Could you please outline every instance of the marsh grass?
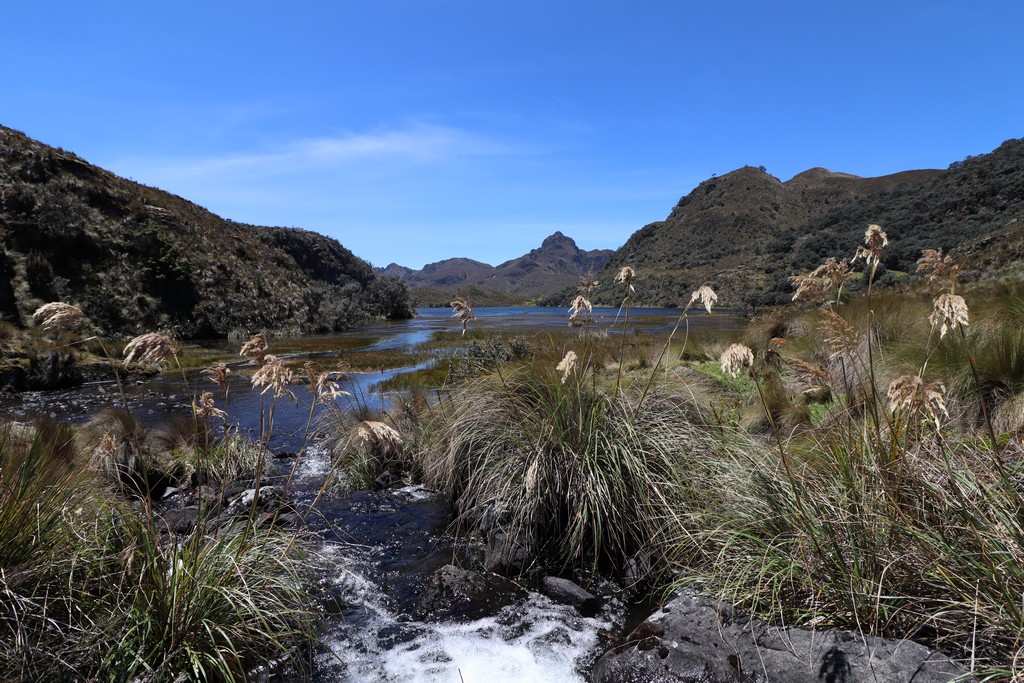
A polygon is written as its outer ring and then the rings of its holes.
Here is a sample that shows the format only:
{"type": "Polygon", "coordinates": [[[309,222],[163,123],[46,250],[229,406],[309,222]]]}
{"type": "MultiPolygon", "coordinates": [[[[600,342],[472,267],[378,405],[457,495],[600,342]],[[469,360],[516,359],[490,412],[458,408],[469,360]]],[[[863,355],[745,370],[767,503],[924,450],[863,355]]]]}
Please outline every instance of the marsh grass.
{"type": "Polygon", "coordinates": [[[428,482],[454,500],[463,526],[473,528],[486,516],[495,517],[512,537],[529,539],[543,561],[557,567],[588,565],[610,572],[621,571],[638,557],[648,566],[664,568],[664,546],[677,522],[674,515],[688,487],[681,474],[692,453],[711,447],[703,415],[686,402],[655,393],[640,407],[638,390],[628,388],[616,394],[594,386],[586,368],[577,369],[563,384],[561,372],[536,366],[508,371],[503,380],[492,374],[470,381],[454,396],[429,448],[421,454],[420,466],[428,482]]]}
{"type": "MultiPolygon", "coordinates": [[[[1024,508],[1024,452],[1017,435],[997,434],[989,415],[1005,406],[1003,427],[1018,431],[1022,422],[1018,401],[1024,349],[1011,300],[972,312],[968,328],[965,303],[957,302],[938,318],[926,296],[871,293],[871,278],[886,240],[874,225],[874,239],[858,252],[869,264],[867,296],[793,317],[785,330],[763,324],[748,331],[748,339],[777,335],[788,342],[777,349],[781,363],[771,363],[757,351],[750,373],[769,438],[752,440],[745,448],[728,450],[700,470],[702,496],[679,514],[692,522],[677,534],[678,583],[712,592],[748,609],[785,622],[846,627],[865,634],[918,640],[964,659],[976,674],[995,680],[1020,680],[1024,674],[1024,610],[1019,597],[1024,593],[1024,529],[1019,512],[1024,508]],[[787,403],[805,412],[809,429],[799,429],[778,410],[787,403]],[[794,397],[807,390],[813,398],[800,404],[794,397]]],[[[943,285],[953,292],[956,269],[935,254],[932,259],[948,276],[943,285]]],[[[803,278],[796,284],[811,292],[803,278]]]]}
{"type": "Polygon", "coordinates": [[[301,648],[314,641],[315,613],[306,589],[310,585],[305,545],[286,533],[252,528],[243,518],[227,530],[208,525],[205,519],[191,535],[162,538],[154,514],[143,515],[113,506],[95,524],[86,588],[91,594],[90,608],[95,624],[77,652],[80,670],[97,672],[104,679],[130,681],[243,681],[260,665],[277,660],[288,661],[302,669],[301,648]]]}

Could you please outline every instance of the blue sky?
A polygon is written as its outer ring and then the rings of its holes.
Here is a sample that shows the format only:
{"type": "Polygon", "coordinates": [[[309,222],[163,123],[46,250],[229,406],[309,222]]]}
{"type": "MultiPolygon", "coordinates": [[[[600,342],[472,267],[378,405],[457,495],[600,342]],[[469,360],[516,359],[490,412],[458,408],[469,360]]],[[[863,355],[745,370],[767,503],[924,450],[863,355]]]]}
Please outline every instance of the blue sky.
{"type": "Polygon", "coordinates": [[[4,4],[4,56],[0,61],[0,122],[137,181],[172,191],[235,221],[303,227],[330,235],[377,266],[397,262],[411,267],[457,255],[494,263],[523,254],[558,229],[586,248],[615,248],[643,224],[664,218],[678,199],[704,179],[752,163],[785,180],[814,165],[870,177],[912,168],[945,167],[964,156],[988,152],[1007,138],[1024,136],[1024,3],[1005,1],[854,2],[676,1],[391,0],[316,2],[57,2],[39,0],[4,4]]]}

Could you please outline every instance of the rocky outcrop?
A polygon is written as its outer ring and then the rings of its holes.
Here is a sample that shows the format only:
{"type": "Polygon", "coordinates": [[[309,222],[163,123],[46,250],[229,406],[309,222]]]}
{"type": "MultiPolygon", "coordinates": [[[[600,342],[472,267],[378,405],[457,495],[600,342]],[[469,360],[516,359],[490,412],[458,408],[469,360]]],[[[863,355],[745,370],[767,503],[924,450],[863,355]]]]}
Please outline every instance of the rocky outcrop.
{"type": "Polygon", "coordinates": [[[625,641],[602,656],[594,669],[593,683],[947,683],[954,680],[964,680],[965,669],[946,657],[914,642],[879,639],[844,631],[817,631],[812,629],[773,626],[716,601],[687,594],[668,602],[663,609],[638,626],[625,641]]]}

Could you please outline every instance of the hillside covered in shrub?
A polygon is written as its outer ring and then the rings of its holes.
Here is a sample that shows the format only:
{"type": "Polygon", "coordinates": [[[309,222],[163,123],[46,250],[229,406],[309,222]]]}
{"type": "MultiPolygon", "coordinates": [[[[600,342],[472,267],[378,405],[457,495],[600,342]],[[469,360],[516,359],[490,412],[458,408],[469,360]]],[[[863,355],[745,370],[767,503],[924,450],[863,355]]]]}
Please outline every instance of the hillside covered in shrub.
{"type": "MultiPolygon", "coordinates": [[[[714,286],[728,307],[748,307],[789,302],[794,291],[787,277],[816,268],[828,255],[853,256],[847,245],[859,243],[868,224],[881,224],[892,242],[878,277],[879,285],[890,284],[912,270],[923,248],[940,248],[966,263],[964,276],[974,280],[1019,276],[1024,253],[1024,139],[1008,140],[994,151],[951,164],[948,169],[908,171],[871,179],[814,168],[783,182],[763,169],[749,166],[704,181],[678,202],[667,218],[638,229],[612,256],[599,281],[611,283],[618,269],[627,265],[637,269],[637,303],[648,306],[683,305],[689,292],[706,282],[714,286]]],[[[595,303],[619,304],[612,287],[595,291],[595,303]]],[[[565,291],[548,302],[561,305],[572,297],[565,291]]]]}
{"type": "Polygon", "coordinates": [[[307,230],[246,225],[227,220],[177,196],[118,177],[67,152],[44,145],[15,130],[0,126],[0,314],[20,326],[41,303],[60,300],[79,305],[99,331],[128,334],[159,328],[183,337],[218,337],[267,330],[295,333],[326,333],[368,319],[409,317],[412,313],[404,284],[381,276],[335,240],[307,230]]]}

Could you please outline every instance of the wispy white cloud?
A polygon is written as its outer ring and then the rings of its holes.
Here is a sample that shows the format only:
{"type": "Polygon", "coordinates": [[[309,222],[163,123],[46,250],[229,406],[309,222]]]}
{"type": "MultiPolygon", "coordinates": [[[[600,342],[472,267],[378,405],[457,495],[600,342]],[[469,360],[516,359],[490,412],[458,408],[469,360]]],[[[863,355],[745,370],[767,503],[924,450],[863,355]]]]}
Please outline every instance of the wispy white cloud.
{"type": "Polygon", "coordinates": [[[229,174],[242,176],[287,174],[299,170],[339,168],[355,165],[378,168],[384,166],[396,169],[434,165],[440,166],[471,158],[530,154],[535,151],[526,146],[509,144],[489,137],[453,127],[415,123],[403,127],[376,131],[290,140],[256,152],[230,153],[208,156],[160,158],[132,158],[119,160],[113,165],[135,177],[161,182],[229,174]]]}

